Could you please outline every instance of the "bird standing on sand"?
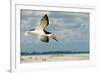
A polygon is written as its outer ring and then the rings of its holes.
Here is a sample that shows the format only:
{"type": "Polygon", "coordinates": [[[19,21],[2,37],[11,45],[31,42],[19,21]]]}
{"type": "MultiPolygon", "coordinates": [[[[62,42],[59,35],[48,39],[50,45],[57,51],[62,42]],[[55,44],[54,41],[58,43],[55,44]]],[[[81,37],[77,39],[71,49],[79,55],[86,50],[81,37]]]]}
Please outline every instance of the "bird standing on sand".
{"type": "Polygon", "coordinates": [[[45,29],[49,24],[49,19],[47,15],[48,14],[45,14],[40,21],[39,25],[34,29],[32,29],[28,31],[25,32],[25,35],[33,34],[37,35],[37,37],[41,40],[39,41],[45,42],[49,42],[49,38],[51,38],[57,41],[58,41],[54,35],[53,33],[49,32],[48,33],[45,29]]]}

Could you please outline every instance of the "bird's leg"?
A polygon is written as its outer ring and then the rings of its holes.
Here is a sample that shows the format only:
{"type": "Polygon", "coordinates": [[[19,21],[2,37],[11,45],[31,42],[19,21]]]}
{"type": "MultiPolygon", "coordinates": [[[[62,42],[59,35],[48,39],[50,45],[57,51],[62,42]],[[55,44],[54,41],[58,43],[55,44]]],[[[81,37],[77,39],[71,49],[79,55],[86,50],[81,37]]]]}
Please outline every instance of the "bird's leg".
{"type": "Polygon", "coordinates": [[[52,40],[53,39],[57,41],[58,41],[55,35],[53,33],[51,36],[52,40]]]}
{"type": "Polygon", "coordinates": [[[59,41],[55,38],[57,37],[53,37],[54,40],[59,41]]]}

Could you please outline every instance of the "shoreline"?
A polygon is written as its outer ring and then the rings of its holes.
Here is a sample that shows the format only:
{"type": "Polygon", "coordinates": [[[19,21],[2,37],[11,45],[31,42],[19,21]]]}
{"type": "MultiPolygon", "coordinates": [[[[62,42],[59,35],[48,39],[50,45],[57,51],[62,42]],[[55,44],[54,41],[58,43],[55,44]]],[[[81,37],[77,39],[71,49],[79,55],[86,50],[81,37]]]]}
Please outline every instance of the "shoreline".
{"type": "Polygon", "coordinates": [[[44,55],[24,55],[20,57],[20,61],[21,63],[25,63],[38,62],[47,62],[60,61],[73,61],[77,60],[75,61],[82,60],[89,60],[89,53],[83,53],[85,54],[81,53],[83,54],[58,54],[44,55]]]}

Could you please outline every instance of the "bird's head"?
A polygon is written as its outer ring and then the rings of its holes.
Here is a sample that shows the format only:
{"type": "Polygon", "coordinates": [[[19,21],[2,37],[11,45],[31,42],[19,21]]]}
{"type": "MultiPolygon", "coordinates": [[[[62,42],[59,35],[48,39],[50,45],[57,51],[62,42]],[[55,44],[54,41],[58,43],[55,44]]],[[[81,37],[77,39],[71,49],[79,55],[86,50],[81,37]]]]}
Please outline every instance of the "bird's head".
{"type": "Polygon", "coordinates": [[[27,31],[23,34],[26,36],[31,36],[33,31],[34,30],[36,29],[32,29],[27,31]]]}
{"type": "Polygon", "coordinates": [[[27,31],[23,34],[26,36],[31,36],[33,34],[29,31],[27,31]]]}

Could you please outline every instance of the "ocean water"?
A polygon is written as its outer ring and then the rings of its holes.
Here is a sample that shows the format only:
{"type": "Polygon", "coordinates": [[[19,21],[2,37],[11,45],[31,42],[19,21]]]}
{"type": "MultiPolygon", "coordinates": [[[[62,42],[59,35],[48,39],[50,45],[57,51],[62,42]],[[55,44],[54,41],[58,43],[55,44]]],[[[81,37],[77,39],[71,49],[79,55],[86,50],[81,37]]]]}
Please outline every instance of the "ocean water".
{"type": "Polygon", "coordinates": [[[51,52],[21,52],[22,57],[24,54],[24,56],[27,55],[45,55],[58,54],[81,54],[86,53],[87,54],[88,53],[89,55],[89,51],[80,51],[82,52],[78,51],[76,52],[70,51],[55,51],[51,52]]]}

